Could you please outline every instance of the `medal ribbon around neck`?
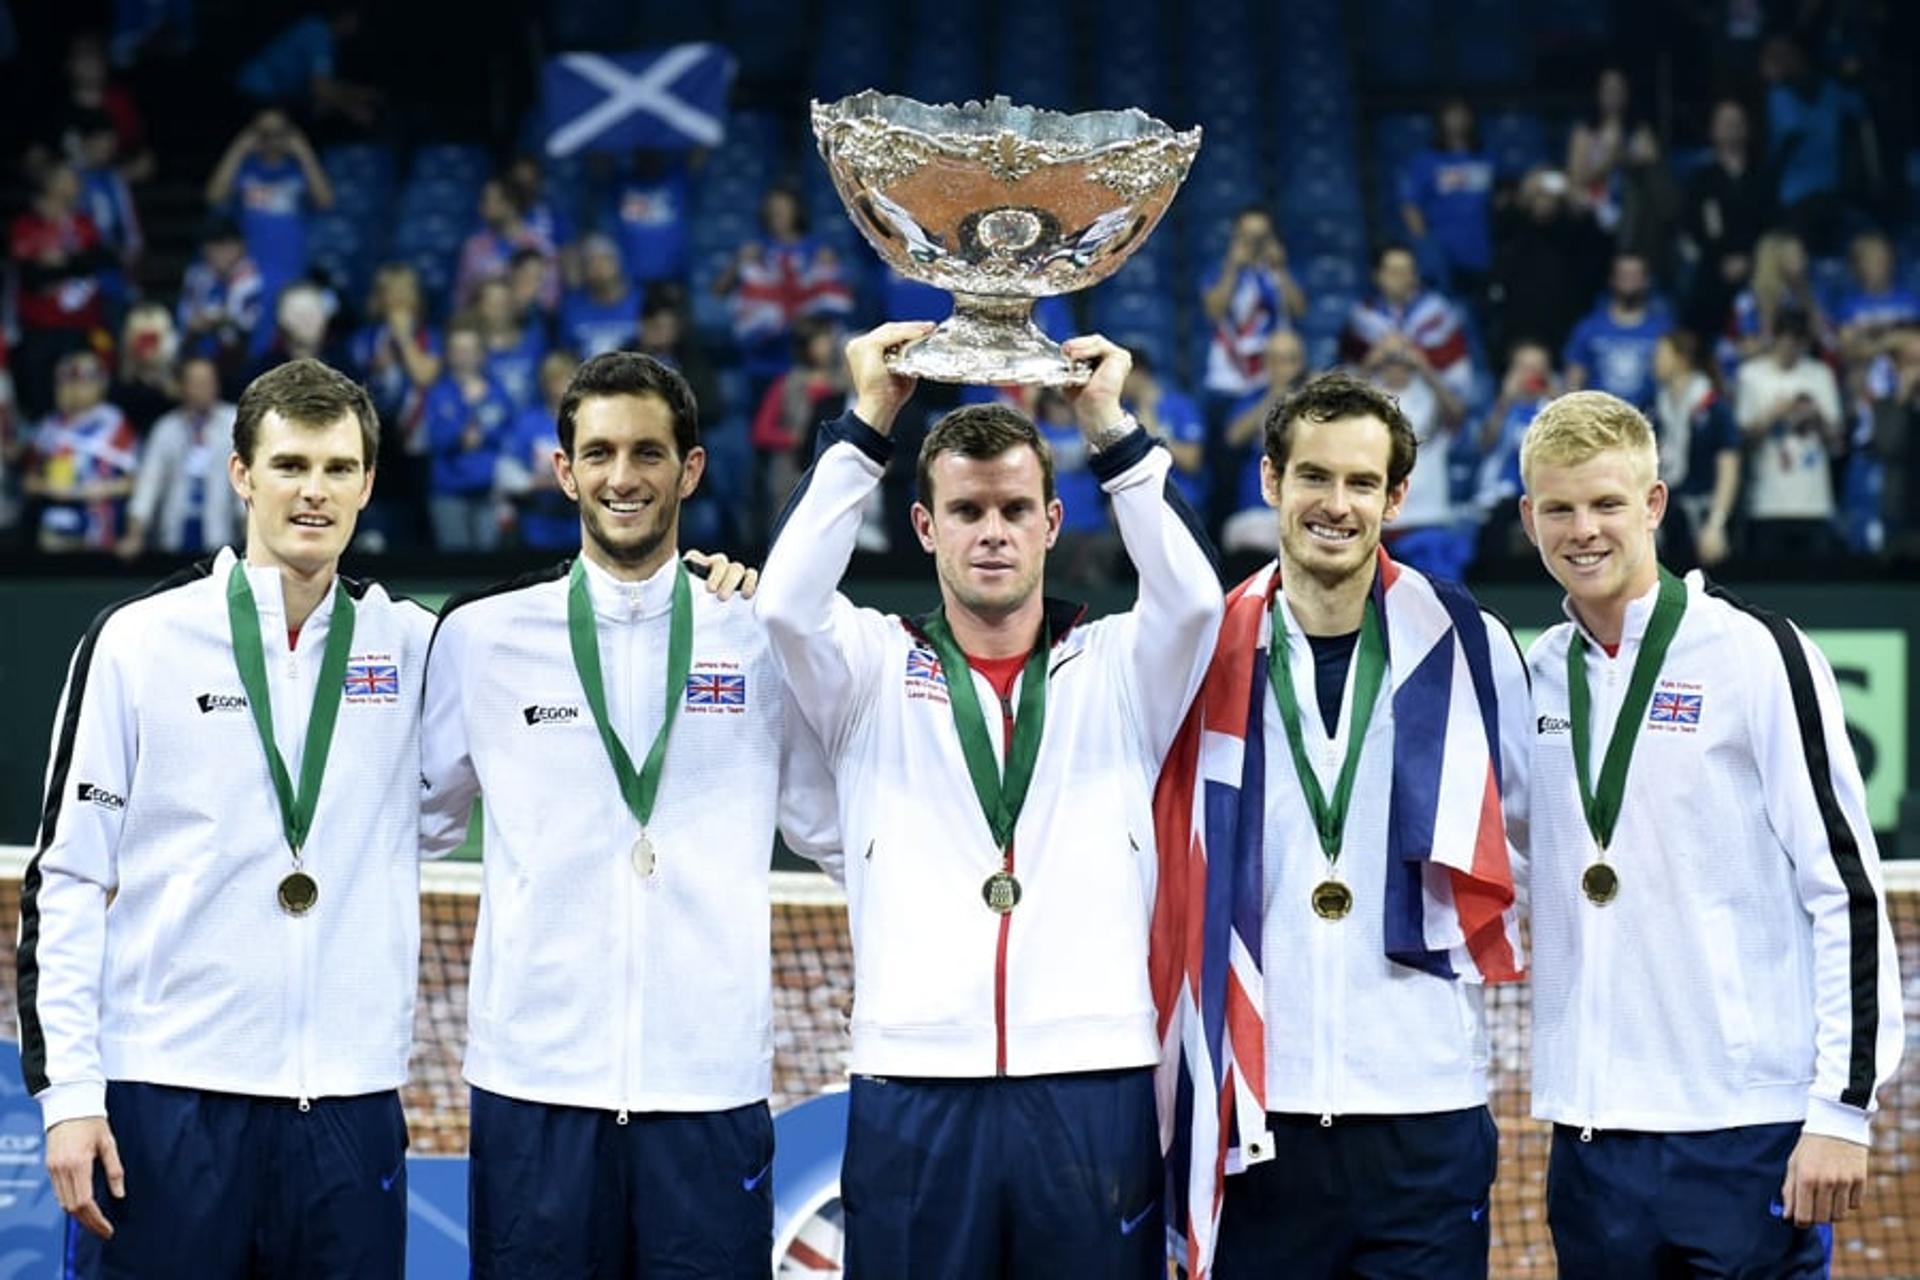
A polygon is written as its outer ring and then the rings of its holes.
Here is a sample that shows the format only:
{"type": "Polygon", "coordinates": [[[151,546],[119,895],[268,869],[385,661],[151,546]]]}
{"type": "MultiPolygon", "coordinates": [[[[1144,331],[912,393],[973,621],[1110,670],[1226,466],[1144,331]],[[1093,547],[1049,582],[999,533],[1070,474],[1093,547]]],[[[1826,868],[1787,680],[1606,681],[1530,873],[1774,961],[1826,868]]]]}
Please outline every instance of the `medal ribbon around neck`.
{"type": "Polygon", "coordinates": [[[676,558],[674,565],[667,659],[666,698],[662,723],[655,735],[642,767],[636,773],[629,753],[610,724],[598,647],[597,629],[583,558],[576,558],[570,572],[567,609],[569,638],[574,664],[592,715],[616,777],[623,800],[644,831],[653,810],[663,770],[667,746],[691,670],[692,636],[692,599],[687,570],[676,558]]]}
{"type": "Polygon", "coordinates": [[[1626,780],[1639,731],[1660,669],[1686,609],[1687,593],[1683,582],[1663,568],[1659,571],[1659,590],[1603,760],[1597,791],[1591,783],[1589,736],[1592,722],[1592,702],[1586,671],[1587,640],[1579,628],[1575,630],[1567,651],[1567,680],[1576,777],[1589,830],[1603,853],[1610,843],[1622,805],[1626,780]]]}
{"type": "Polygon", "coordinates": [[[1305,749],[1300,706],[1290,668],[1287,631],[1277,603],[1273,611],[1268,667],[1269,678],[1278,702],[1291,755],[1317,831],[1320,846],[1330,868],[1338,863],[1358,763],[1386,669],[1385,646],[1377,608],[1370,596],[1366,604],[1354,659],[1356,666],[1347,748],[1331,801],[1326,796],[1305,749]]]}
{"type": "Polygon", "coordinates": [[[296,795],[275,738],[258,609],[244,564],[236,562],[228,578],[227,596],[230,631],[238,672],[264,749],[283,823],[283,830],[297,870],[301,863],[301,852],[313,820],[344,687],[345,673],[354,630],[355,609],[351,598],[335,580],[334,603],[302,753],[299,790],[296,795]]]}
{"type": "Polygon", "coordinates": [[[969,664],[942,612],[937,610],[921,618],[921,626],[938,653],[946,679],[949,703],[976,796],[999,850],[1008,849],[1033,775],[1045,719],[1048,647],[1044,633],[1037,641],[1023,669],[1022,684],[1011,740],[1007,745],[1004,777],[996,760],[969,664]]]}

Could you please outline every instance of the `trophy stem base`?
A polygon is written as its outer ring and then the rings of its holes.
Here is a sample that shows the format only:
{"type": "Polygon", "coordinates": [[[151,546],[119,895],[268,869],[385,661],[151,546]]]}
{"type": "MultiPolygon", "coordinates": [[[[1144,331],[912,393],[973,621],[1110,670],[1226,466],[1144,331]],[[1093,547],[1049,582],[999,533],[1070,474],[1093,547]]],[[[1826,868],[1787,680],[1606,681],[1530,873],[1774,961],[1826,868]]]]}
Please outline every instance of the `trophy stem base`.
{"type": "Polygon", "coordinates": [[[1035,298],[956,293],[954,313],[926,337],[903,348],[890,362],[894,372],[939,382],[987,385],[1071,386],[1084,384],[1091,375],[1091,366],[1067,358],[1061,347],[1032,322],[1035,298]]]}

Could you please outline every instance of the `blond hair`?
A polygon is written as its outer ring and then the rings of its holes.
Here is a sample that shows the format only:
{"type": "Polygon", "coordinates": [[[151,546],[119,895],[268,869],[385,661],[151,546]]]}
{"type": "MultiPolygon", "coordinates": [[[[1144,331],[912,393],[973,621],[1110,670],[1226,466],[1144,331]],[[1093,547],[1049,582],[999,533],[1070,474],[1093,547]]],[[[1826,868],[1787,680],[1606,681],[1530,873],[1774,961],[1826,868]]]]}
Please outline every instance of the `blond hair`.
{"type": "Polygon", "coordinates": [[[1586,390],[1561,395],[1544,406],[1531,423],[1520,445],[1520,463],[1523,480],[1530,491],[1535,465],[1578,466],[1607,451],[1624,451],[1631,457],[1639,482],[1651,487],[1658,473],[1658,450],[1654,432],[1647,418],[1626,401],[1605,392],[1586,390]]]}
{"type": "Polygon", "coordinates": [[[1770,231],[1760,237],[1755,246],[1753,272],[1750,290],[1758,311],[1762,335],[1771,335],[1774,318],[1783,307],[1796,304],[1811,311],[1812,295],[1804,273],[1805,253],[1803,243],[1790,231],[1770,231]],[[1799,274],[1789,274],[1785,259],[1797,250],[1804,266],[1799,274]]]}

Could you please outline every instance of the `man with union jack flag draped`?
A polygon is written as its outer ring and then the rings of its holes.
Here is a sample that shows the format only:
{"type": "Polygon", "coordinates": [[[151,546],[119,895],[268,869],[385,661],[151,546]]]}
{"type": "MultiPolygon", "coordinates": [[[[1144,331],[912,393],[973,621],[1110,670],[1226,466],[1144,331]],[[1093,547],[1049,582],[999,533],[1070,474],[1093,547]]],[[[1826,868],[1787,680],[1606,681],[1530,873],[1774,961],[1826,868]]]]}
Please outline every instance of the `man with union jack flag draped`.
{"type": "Polygon", "coordinates": [[[1791,621],[1743,603],[1692,572],[1681,580],[1660,564],[1654,538],[1671,501],[1647,418],[1621,398],[1583,391],[1547,403],[1522,440],[1523,524],[1566,596],[1566,621],[1544,633],[1529,652],[1535,702],[1530,804],[1534,1116],[1554,1123],[1546,1207],[1562,1278],[1679,1274],[1826,1276],[1834,1228],[1863,1207],[1873,1096],[1900,1060],[1903,1004],[1875,840],[1833,670],[1818,648],[1791,621]]]}
{"type": "Polygon", "coordinates": [[[1168,1231],[1191,1276],[1351,1276],[1445,1277],[1485,1277],[1497,1136],[1486,1104],[1488,1048],[1482,1013],[1484,984],[1517,980],[1524,969],[1515,916],[1530,712],[1524,665],[1507,629],[1459,587],[1430,580],[1380,550],[1381,531],[1402,505],[1418,444],[1393,398],[1347,374],[1326,374],[1276,404],[1266,420],[1261,489],[1278,516],[1279,557],[1233,591],[1205,682],[1162,771],[1154,803],[1160,874],[1153,923],[1152,977],[1164,1046],[1158,1088],[1168,1160],[1168,1231]]]}

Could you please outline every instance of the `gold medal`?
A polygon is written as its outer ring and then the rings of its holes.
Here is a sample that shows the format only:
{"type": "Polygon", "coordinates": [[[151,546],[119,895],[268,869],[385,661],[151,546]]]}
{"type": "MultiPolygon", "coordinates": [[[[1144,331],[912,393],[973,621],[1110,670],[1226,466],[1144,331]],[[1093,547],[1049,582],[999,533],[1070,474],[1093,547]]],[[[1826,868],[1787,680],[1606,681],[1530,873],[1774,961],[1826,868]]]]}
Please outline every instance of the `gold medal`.
{"type": "Polygon", "coordinates": [[[1011,873],[1003,870],[993,874],[983,883],[982,894],[986,905],[995,912],[1004,915],[1010,913],[1020,901],[1022,893],[1021,884],[1011,873]]]}
{"type": "Polygon", "coordinates": [[[1323,919],[1332,920],[1342,919],[1348,915],[1353,905],[1352,891],[1342,881],[1327,879],[1317,884],[1312,891],[1311,902],[1314,912],[1323,919]]]}
{"type": "Polygon", "coordinates": [[[655,874],[657,867],[657,855],[655,847],[648,834],[643,830],[633,843],[631,850],[631,859],[635,872],[643,878],[650,878],[655,874]]]}
{"type": "Polygon", "coordinates": [[[1586,897],[1597,906],[1603,906],[1614,900],[1618,890],[1618,875],[1611,866],[1603,862],[1597,862],[1586,868],[1581,879],[1582,888],[1586,897]]]}
{"type": "Polygon", "coordinates": [[[282,910],[290,916],[301,917],[308,913],[317,902],[318,889],[316,880],[303,870],[296,869],[285,876],[278,884],[277,899],[282,910]]]}

